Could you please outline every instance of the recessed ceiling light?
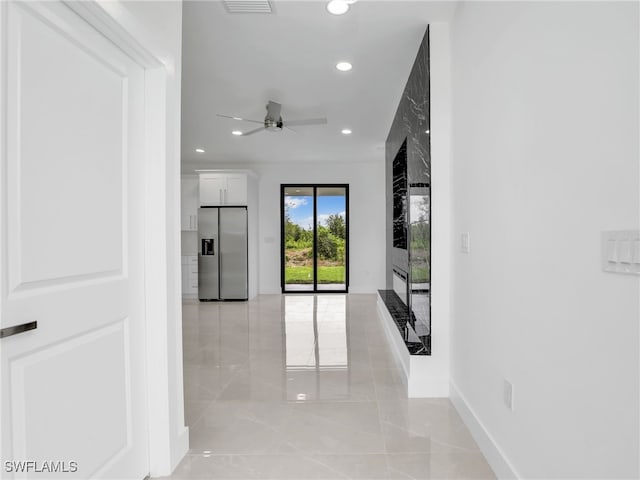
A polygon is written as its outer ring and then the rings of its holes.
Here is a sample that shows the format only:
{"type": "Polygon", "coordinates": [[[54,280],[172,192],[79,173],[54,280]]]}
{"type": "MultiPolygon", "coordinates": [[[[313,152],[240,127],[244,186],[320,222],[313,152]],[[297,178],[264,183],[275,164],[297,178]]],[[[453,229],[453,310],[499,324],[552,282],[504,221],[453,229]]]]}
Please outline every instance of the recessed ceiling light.
{"type": "Polygon", "coordinates": [[[194,150],[198,153],[205,153],[205,150],[200,148],[198,148],[194,150]]]}
{"type": "Polygon", "coordinates": [[[346,13],[349,9],[349,3],[344,0],[331,0],[327,5],[327,9],[331,14],[336,15],[341,15],[346,13]]]}
{"type": "Polygon", "coordinates": [[[343,129],[342,128],[341,133],[345,135],[349,135],[352,134],[352,130],[348,129],[343,129]]]}
{"type": "Polygon", "coordinates": [[[344,72],[349,71],[353,68],[351,63],[347,62],[339,62],[336,66],[337,69],[344,72]]]}
{"type": "Polygon", "coordinates": [[[230,133],[234,134],[232,135],[239,136],[243,135],[243,132],[238,130],[235,130],[230,133]]]}

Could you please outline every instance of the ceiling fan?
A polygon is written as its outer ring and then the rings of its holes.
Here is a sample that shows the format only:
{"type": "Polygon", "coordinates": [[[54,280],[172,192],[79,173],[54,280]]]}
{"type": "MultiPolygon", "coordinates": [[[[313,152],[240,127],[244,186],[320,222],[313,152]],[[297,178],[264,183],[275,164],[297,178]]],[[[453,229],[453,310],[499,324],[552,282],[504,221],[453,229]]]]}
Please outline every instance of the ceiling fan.
{"type": "Polygon", "coordinates": [[[230,118],[236,120],[262,124],[263,126],[253,130],[241,134],[244,136],[250,135],[265,130],[274,132],[277,131],[281,131],[283,127],[293,131],[290,127],[295,126],[320,125],[327,123],[327,119],[323,118],[305,119],[289,121],[283,121],[281,114],[281,104],[271,101],[270,100],[266,106],[267,113],[263,122],[234,116],[230,116],[218,114],[217,116],[225,118],[230,118]]]}

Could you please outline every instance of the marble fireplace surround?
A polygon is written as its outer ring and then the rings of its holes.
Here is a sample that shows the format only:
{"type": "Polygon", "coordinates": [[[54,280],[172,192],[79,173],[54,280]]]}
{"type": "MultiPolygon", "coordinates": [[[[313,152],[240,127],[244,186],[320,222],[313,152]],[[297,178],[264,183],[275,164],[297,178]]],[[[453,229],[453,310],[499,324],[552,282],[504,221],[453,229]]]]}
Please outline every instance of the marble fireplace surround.
{"type": "Polygon", "coordinates": [[[398,361],[406,375],[409,397],[438,396],[428,394],[429,386],[425,387],[425,377],[431,369],[431,308],[430,279],[431,249],[431,162],[430,139],[430,31],[427,27],[386,141],[386,222],[387,228],[386,289],[378,291],[378,313],[398,361]]]}

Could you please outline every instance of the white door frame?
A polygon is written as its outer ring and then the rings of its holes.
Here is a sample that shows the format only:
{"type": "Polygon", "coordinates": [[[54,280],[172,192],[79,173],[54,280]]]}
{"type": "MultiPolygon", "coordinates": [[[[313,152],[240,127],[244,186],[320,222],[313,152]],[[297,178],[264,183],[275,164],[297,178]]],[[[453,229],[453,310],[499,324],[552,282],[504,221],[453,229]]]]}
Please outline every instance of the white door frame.
{"type": "MultiPolygon", "coordinates": [[[[166,299],[171,297],[170,287],[180,283],[171,282],[167,273],[171,268],[167,237],[178,220],[168,222],[169,202],[179,200],[168,195],[167,185],[179,182],[179,166],[173,171],[167,168],[168,139],[166,105],[168,92],[167,83],[170,66],[165,65],[152,51],[121,24],[96,0],[71,1],[63,0],[65,4],[103,35],[114,43],[145,70],[145,178],[145,290],[147,345],[147,368],[149,463],[151,476],[169,475],[188,449],[188,429],[184,424],[184,402],[181,388],[176,398],[171,398],[171,378],[182,373],[182,365],[172,365],[170,359],[171,337],[168,327],[171,313],[180,316],[180,311],[170,312],[166,299]]],[[[178,360],[182,358],[181,344],[175,353],[178,360]]],[[[177,256],[174,263],[179,264],[177,256]]]]}

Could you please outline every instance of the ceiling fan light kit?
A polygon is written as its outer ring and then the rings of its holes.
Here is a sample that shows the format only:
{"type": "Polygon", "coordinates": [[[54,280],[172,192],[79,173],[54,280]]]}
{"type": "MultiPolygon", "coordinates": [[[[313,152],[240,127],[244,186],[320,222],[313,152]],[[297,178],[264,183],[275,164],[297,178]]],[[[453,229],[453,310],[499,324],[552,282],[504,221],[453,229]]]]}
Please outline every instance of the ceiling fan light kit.
{"type": "Polygon", "coordinates": [[[266,107],[267,113],[263,121],[247,119],[241,117],[224,115],[218,114],[217,116],[224,118],[229,118],[238,121],[244,121],[254,123],[262,124],[262,126],[253,130],[246,132],[242,132],[238,130],[232,132],[233,135],[246,136],[265,130],[273,132],[280,132],[284,127],[295,132],[290,126],[297,126],[320,125],[328,123],[326,118],[314,118],[288,121],[284,121],[281,115],[281,111],[282,105],[276,102],[269,101],[266,107]]]}

